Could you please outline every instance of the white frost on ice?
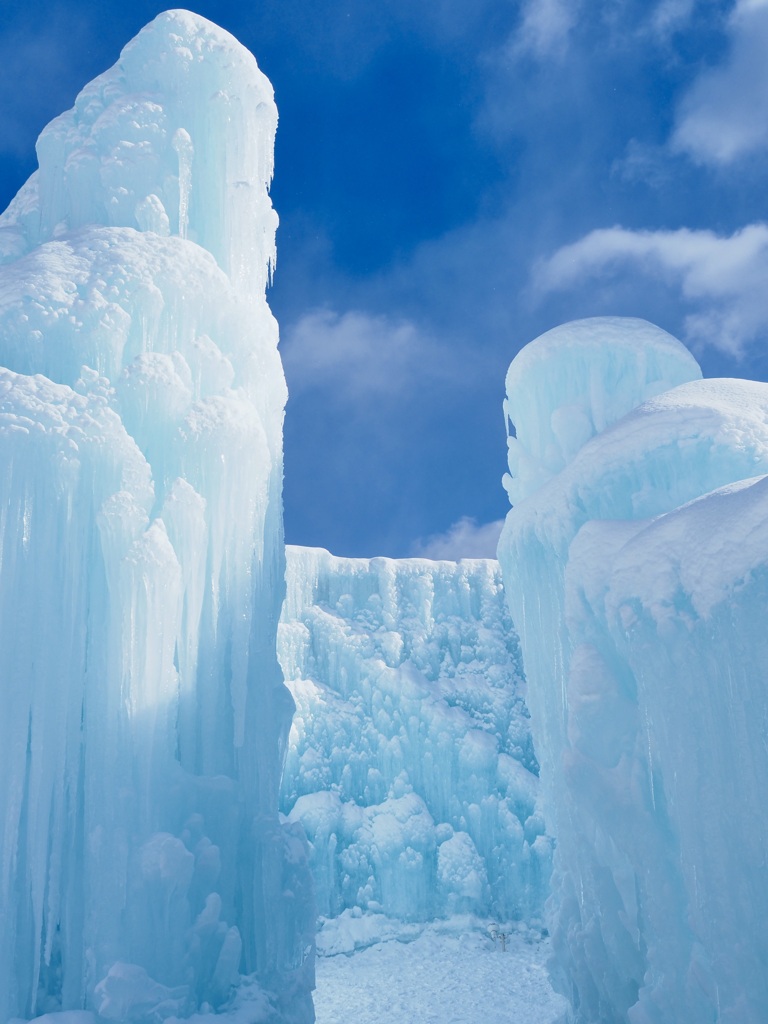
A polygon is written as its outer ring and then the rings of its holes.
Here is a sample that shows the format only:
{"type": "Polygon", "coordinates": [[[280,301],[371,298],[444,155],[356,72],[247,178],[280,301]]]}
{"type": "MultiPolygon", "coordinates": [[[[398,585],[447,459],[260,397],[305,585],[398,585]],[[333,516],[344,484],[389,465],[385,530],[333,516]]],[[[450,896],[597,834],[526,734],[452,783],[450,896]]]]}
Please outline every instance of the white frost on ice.
{"type": "Polygon", "coordinates": [[[403,1024],[410,1021],[425,1024],[562,1024],[566,1003],[550,989],[545,963],[550,946],[524,927],[505,931],[504,945],[476,920],[462,916],[434,924],[415,934],[389,935],[353,956],[331,956],[318,958],[316,1003],[318,1024],[403,1024]]]}

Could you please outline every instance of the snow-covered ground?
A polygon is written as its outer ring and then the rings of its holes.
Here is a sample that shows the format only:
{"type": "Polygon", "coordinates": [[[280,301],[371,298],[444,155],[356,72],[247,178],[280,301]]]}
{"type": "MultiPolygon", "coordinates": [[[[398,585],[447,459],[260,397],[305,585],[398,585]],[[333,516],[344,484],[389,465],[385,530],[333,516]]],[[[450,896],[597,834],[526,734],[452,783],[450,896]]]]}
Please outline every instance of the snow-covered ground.
{"type": "Polygon", "coordinates": [[[486,929],[471,925],[465,918],[431,924],[407,942],[391,937],[349,955],[318,956],[317,964],[317,987],[314,997],[318,1024],[516,1024],[557,1024],[563,1019],[566,1003],[549,986],[545,964],[548,954],[548,943],[523,930],[508,933],[504,952],[486,929]]]}

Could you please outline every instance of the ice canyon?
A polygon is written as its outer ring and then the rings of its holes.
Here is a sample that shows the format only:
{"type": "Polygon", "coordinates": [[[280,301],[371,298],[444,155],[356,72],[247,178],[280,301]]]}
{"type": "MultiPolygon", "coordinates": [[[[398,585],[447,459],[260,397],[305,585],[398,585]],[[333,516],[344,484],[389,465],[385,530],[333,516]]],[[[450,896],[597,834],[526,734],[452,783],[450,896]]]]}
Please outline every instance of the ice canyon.
{"type": "Polygon", "coordinates": [[[251,55],[226,32],[188,11],[169,11],[147,26],[39,137],[38,168],[0,219],[0,643],[0,1022],[79,1010],[78,1024],[142,1024],[226,1010],[247,986],[262,1024],[311,1024],[315,950],[348,954],[390,920],[417,925],[449,915],[551,928],[553,983],[570,1000],[572,1024],[763,1024],[768,1017],[768,891],[766,887],[768,740],[765,616],[768,579],[768,384],[706,379],[684,345],[644,320],[609,318],[578,321],[552,330],[520,350],[507,375],[509,511],[496,562],[352,559],[283,544],[282,429],[286,390],[266,288],[275,263],[276,216],[268,198],[277,115],[271,87],[251,55]]]}

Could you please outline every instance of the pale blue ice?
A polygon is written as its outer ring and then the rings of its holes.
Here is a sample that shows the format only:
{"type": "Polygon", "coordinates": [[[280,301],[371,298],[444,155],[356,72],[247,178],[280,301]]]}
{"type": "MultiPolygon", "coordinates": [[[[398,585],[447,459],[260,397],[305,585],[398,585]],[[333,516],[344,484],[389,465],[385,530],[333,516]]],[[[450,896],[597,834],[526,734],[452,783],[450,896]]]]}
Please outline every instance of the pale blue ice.
{"type": "Polygon", "coordinates": [[[0,735],[0,1021],[86,1007],[106,1021],[148,1021],[225,1003],[241,971],[254,974],[287,1021],[310,1021],[314,920],[303,836],[278,818],[278,787],[293,705],[276,658],[276,632],[284,588],[282,516],[282,419],[286,393],[277,347],[277,326],[264,300],[277,220],[268,197],[276,116],[271,87],[248,52],[223,30],[185,11],[162,14],[125,48],[117,64],[83,89],[73,107],[46,127],[38,143],[39,168],[0,219],[0,475],[4,502],[0,522],[0,643],[3,653],[0,735]]]}
{"type": "Polygon", "coordinates": [[[4,657],[0,690],[0,1022],[63,1011],[58,1024],[143,1024],[229,1008],[230,1020],[310,1024],[317,913],[328,952],[349,951],[392,921],[412,927],[459,914],[553,926],[554,983],[570,999],[576,1024],[764,1024],[768,1017],[768,888],[765,884],[768,774],[768,630],[768,384],[703,380],[691,353],[665,332],[640,320],[594,319],[558,327],[520,352],[507,377],[509,514],[499,549],[511,621],[495,563],[333,559],[327,552],[291,549],[287,569],[282,527],[282,422],[286,390],[265,289],[274,265],[276,217],[268,196],[276,115],[271,89],[252,56],[224,31],[185,11],[157,17],[39,138],[37,171],[0,219],[0,637],[4,657]],[[344,931],[325,922],[364,921],[344,931]]]}
{"type": "MultiPolygon", "coordinates": [[[[287,597],[279,632],[279,656],[297,707],[289,740],[281,803],[291,821],[301,822],[309,838],[318,913],[325,918],[377,915],[407,922],[424,922],[457,914],[540,926],[551,870],[551,844],[538,808],[538,769],[532,747],[518,642],[506,606],[498,563],[487,560],[446,561],[336,558],[324,550],[288,547],[287,597]]],[[[321,949],[353,947],[355,931],[366,943],[386,922],[369,918],[358,925],[323,927],[317,939],[321,949]]]]}
{"type": "Polygon", "coordinates": [[[555,986],[570,998],[578,1024],[760,1023],[768,1019],[768,888],[764,882],[768,823],[763,804],[768,780],[768,652],[765,623],[768,574],[768,385],[742,380],[699,380],[699,370],[684,347],[656,327],[633,320],[586,320],[557,328],[525,348],[510,366],[506,410],[518,429],[511,448],[509,490],[514,499],[499,546],[508,600],[521,638],[536,751],[541,765],[542,802],[556,840],[551,911],[555,986]]]}

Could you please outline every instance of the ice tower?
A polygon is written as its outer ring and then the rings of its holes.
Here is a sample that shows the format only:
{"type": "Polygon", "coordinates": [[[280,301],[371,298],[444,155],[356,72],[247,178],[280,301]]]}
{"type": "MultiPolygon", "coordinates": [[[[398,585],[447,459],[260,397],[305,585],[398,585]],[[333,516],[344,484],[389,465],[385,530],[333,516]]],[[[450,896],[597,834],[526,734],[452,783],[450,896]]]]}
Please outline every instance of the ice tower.
{"type": "Polygon", "coordinates": [[[768,1019],[768,890],[764,882],[768,824],[763,797],[768,788],[768,644],[765,627],[768,590],[768,385],[742,380],[700,380],[700,370],[685,348],[663,331],[639,320],[595,319],[564,325],[532,342],[515,358],[508,373],[506,411],[515,424],[506,483],[513,502],[498,549],[508,597],[521,640],[545,814],[556,841],[552,906],[555,986],[571,999],[577,1024],[760,1024],[768,1019]]]}
{"type": "Polygon", "coordinates": [[[314,917],[301,835],[278,821],[278,785],[292,708],[276,658],[276,631],[285,582],[281,504],[284,380],[277,350],[277,327],[264,298],[273,262],[276,219],[268,196],[276,116],[271,87],[251,55],[226,32],[187,11],[161,14],[125,48],[117,64],[81,91],[73,109],[48,124],[38,143],[39,167],[0,220],[0,471],[3,487],[0,527],[0,1020],[86,1006],[106,1020],[137,1022],[222,1004],[240,971],[253,972],[274,997],[279,1020],[310,1021],[314,917]]]}

